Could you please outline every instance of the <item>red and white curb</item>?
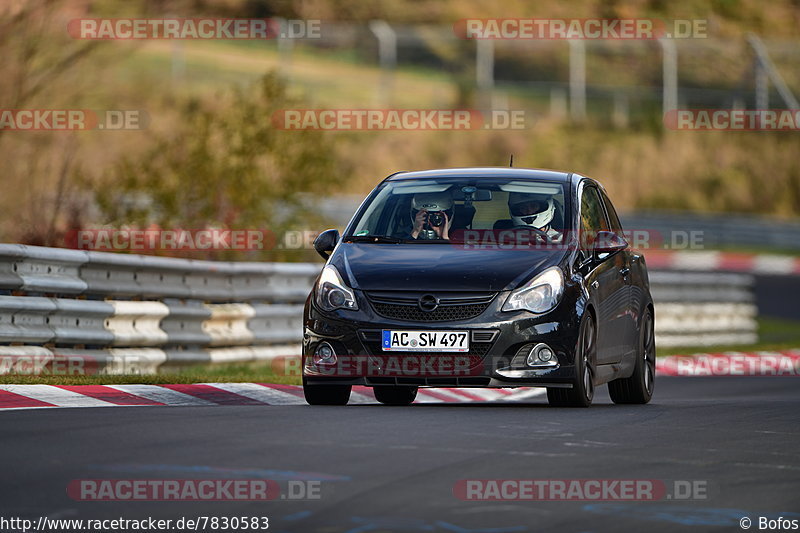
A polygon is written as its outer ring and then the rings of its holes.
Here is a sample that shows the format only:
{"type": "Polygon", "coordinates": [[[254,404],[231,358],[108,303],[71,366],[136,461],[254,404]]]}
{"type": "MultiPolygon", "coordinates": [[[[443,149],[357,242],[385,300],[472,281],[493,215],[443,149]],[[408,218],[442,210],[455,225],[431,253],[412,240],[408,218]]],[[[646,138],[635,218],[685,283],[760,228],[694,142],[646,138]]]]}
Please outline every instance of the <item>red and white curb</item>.
{"type": "MultiPolygon", "coordinates": [[[[114,385],[47,385],[43,384],[23,385],[0,385],[0,410],[79,407],[162,406],[287,405],[305,405],[302,387],[291,385],[252,383],[205,383],[156,385],[136,384],[114,385]]],[[[656,364],[657,374],[661,376],[800,376],[800,349],[781,351],[707,353],[658,357],[656,364]]],[[[471,388],[420,388],[415,403],[470,403],[493,402],[522,402],[546,395],[546,388],[493,389],[471,388]]],[[[354,386],[350,399],[350,404],[373,404],[377,402],[370,387],[354,386]]]]}
{"type": "MultiPolygon", "coordinates": [[[[305,405],[302,387],[291,385],[248,383],[206,383],[201,384],[149,385],[140,384],[118,385],[0,385],[0,410],[77,407],[161,406],[288,405],[305,405]]],[[[415,403],[442,403],[519,402],[545,395],[545,388],[493,389],[463,388],[431,388],[419,390],[415,403]]],[[[377,403],[370,387],[354,386],[350,399],[351,404],[368,404],[377,403]]]]}
{"type": "Polygon", "coordinates": [[[800,349],[783,351],[734,352],[712,353],[702,353],[690,355],[675,355],[658,358],[656,362],[656,375],[674,376],[800,376],[800,349]]]}
{"type": "Polygon", "coordinates": [[[643,250],[649,269],[668,269],[694,271],[704,271],[741,272],[757,274],[788,275],[800,275],[800,257],[763,254],[754,254],[712,251],[682,251],[660,250],[643,250]]]}

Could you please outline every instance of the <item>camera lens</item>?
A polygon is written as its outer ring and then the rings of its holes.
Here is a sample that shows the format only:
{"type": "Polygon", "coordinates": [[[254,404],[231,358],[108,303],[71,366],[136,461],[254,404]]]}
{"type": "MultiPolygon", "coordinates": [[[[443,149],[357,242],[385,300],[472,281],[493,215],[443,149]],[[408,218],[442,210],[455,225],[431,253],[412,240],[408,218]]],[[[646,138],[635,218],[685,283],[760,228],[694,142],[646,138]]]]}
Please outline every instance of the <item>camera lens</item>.
{"type": "Polygon", "coordinates": [[[431,225],[436,227],[441,226],[444,222],[444,217],[441,212],[437,212],[428,214],[428,221],[431,225]]]}

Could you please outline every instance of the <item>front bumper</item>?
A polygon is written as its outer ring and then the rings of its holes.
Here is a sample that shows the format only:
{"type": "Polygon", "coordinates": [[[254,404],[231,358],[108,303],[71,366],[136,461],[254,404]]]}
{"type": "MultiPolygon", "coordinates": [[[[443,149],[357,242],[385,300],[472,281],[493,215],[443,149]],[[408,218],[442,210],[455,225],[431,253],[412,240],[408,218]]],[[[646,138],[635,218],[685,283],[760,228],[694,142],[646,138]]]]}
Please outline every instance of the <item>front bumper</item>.
{"type": "Polygon", "coordinates": [[[371,386],[382,385],[450,386],[465,387],[513,387],[528,386],[571,387],[574,380],[574,356],[579,320],[575,313],[576,305],[565,296],[554,310],[538,317],[525,311],[505,312],[500,310],[509,292],[499,292],[483,313],[473,319],[443,322],[416,322],[394,320],[378,314],[362,292],[356,291],[359,311],[341,310],[323,313],[309,300],[304,318],[303,361],[303,376],[306,383],[346,384],[371,386]],[[468,353],[383,352],[381,345],[381,331],[386,330],[453,330],[470,332],[470,348],[468,353]],[[540,343],[548,345],[556,356],[551,364],[531,367],[518,354],[521,348],[540,343]],[[315,364],[313,354],[321,342],[330,343],[337,355],[337,362],[331,365],[315,364]]]}

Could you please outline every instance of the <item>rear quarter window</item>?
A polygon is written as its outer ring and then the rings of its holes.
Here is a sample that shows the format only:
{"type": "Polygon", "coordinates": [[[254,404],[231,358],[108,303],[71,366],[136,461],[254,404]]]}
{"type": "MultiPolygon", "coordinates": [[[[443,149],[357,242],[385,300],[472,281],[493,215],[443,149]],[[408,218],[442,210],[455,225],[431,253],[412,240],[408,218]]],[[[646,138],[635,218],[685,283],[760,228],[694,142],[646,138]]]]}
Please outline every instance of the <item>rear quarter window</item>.
{"type": "Polygon", "coordinates": [[[619,218],[615,208],[609,198],[605,192],[601,191],[601,193],[606,209],[608,217],[611,230],[618,234],[622,234],[623,229],[619,218]]]}

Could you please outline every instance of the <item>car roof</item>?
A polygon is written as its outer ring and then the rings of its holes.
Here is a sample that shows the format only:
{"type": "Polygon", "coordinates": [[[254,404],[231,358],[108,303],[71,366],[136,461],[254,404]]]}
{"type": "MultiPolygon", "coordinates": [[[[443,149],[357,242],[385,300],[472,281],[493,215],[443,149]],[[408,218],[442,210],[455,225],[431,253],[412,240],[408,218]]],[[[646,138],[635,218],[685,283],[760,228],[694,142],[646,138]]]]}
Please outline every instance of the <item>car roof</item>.
{"type": "Polygon", "coordinates": [[[510,178],[553,181],[563,183],[569,183],[572,173],[552,170],[503,167],[471,167],[467,168],[457,168],[435,169],[419,171],[405,171],[396,173],[385,179],[389,181],[393,181],[417,179],[428,179],[446,177],[491,178],[510,178]]]}

